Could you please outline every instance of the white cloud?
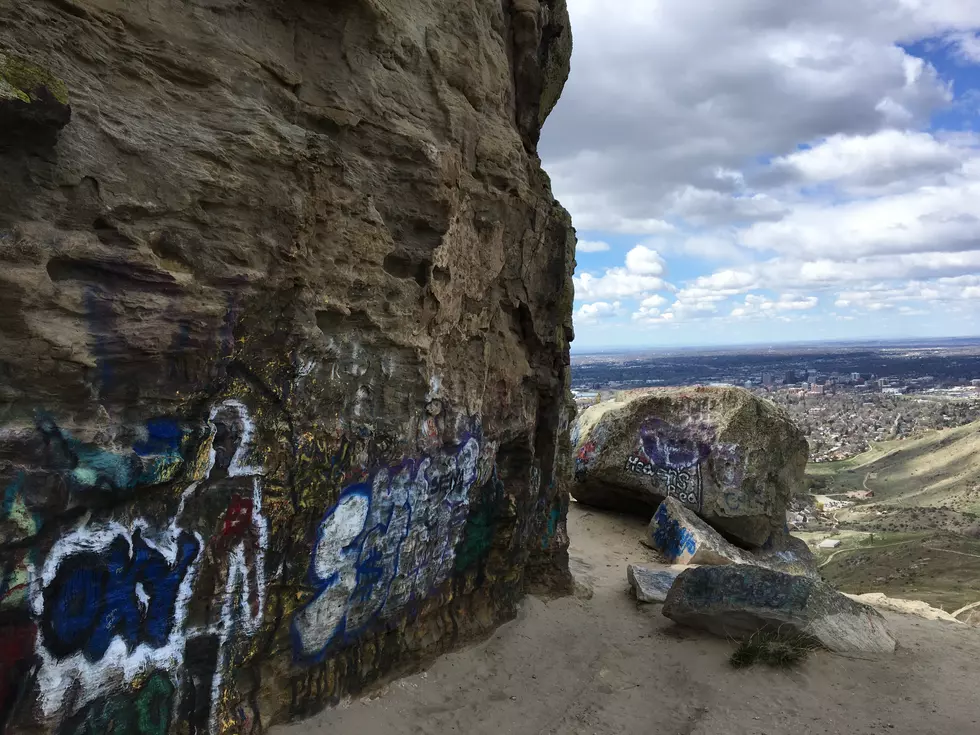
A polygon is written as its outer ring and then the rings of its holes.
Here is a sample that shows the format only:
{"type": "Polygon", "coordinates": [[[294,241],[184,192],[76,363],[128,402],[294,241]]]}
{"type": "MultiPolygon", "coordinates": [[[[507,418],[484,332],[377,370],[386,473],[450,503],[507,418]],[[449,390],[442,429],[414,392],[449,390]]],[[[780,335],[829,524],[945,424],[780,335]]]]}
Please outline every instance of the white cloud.
{"type": "MultiPolygon", "coordinates": [[[[980,252],[980,134],[929,130],[937,112],[974,117],[980,96],[956,79],[956,87],[912,49],[955,54],[960,64],[980,63],[980,8],[961,0],[726,0],[621,0],[614,14],[600,0],[568,0],[576,33],[573,71],[562,98],[542,134],[541,153],[559,199],[568,207],[579,230],[593,233],[581,252],[611,233],[650,236],[627,253],[623,266],[575,276],[578,301],[621,304],[625,331],[639,326],[711,321],[724,329],[764,330],[771,320],[813,320],[823,313],[829,323],[854,321],[857,311],[880,311],[880,319],[925,316],[939,304],[962,313],[961,326],[980,308],[980,252]],[[712,270],[675,286],[668,283],[664,256],[708,261],[712,270]],[[841,314],[821,308],[836,301],[841,314]]],[[[852,334],[870,320],[859,318],[841,332],[852,334]]],[[[943,64],[943,74],[960,74],[943,64]]],[[[604,336],[614,322],[603,322],[604,336]]]]}
{"type": "Polygon", "coordinates": [[[644,275],[660,276],[665,273],[665,265],[664,261],[657,252],[643,245],[637,245],[627,253],[626,260],[626,267],[632,273],[644,275]]]}
{"type": "Polygon", "coordinates": [[[712,225],[729,223],[777,220],[787,213],[787,206],[764,194],[741,195],[686,186],[672,194],[669,199],[670,213],[696,225],[712,225]]]}
{"type": "Polygon", "coordinates": [[[667,303],[667,299],[660,295],[655,294],[646,298],[641,301],[641,307],[646,308],[657,308],[667,303]]]}
{"type": "Polygon", "coordinates": [[[613,318],[621,314],[621,305],[619,301],[611,303],[605,302],[599,302],[583,305],[576,310],[574,316],[577,324],[594,324],[600,321],[613,318]]]}
{"type": "Polygon", "coordinates": [[[574,277],[576,299],[580,301],[593,301],[601,299],[637,297],[672,288],[662,277],[666,272],[663,260],[656,251],[642,245],[637,245],[626,255],[626,266],[607,269],[600,277],[586,272],[574,277]]]}
{"type": "Polygon", "coordinates": [[[975,209],[980,193],[980,166],[969,170],[970,180],[963,177],[947,185],[923,187],[915,191],[869,199],[861,199],[840,204],[823,203],[802,204],[780,222],[755,223],[739,234],[740,245],[758,250],[834,259],[892,253],[969,250],[980,246],[980,217],[975,209]]]}
{"type": "Polygon", "coordinates": [[[835,135],[806,150],[801,150],[775,160],[772,165],[775,172],[783,172],[805,183],[840,182],[851,187],[879,187],[896,184],[910,189],[924,177],[936,177],[962,168],[965,155],[961,145],[966,139],[943,143],[927,133],[907,131],[884,130],[872,134],[855,136],[835,135]]]}
{"type": "Polygon", "coordinates": [[[757,316],[775,316],[782,312],[798,312],[811,310],[818,305],[819,299],[815,296],[801,296],[789,294],[782,294],[776,300],[757,294],[748,294],[740,305],[732,309],[730,316],[736,318],[743,318],[757,316]]]}
{"type": "Polygon", "coordinates": [[[667,285],[661,278],[632,273],[624,268],[612,268],[605,271],[604,275],[598,276],[586,273],[574,277],[576,299],[582,301],[610,298],[631,297],[664,289],[667,285]]]}
{"type": "Polygon", "coordinates": [[[888,128],[914,128],[928,123],[931,113],[951,102],[951,90],[931,66],[910,55],[899,44],[909,40],[972,30],[978,25],[977,11],[942,3],[904,0],[831,0],[790,3],[785,0],[693,0],[621,0],[612,14],[605,0],[569,0],[569,8],[576,31],[574,68],[557,108],[549,119],[542,136],[541,153],[559,199],[570,209],[578,228],[649,234],[665,231],[671,217],[740,221],[777,216],[781,203],[756,198],[761,192],[744,191],[744,173],[765,157],[790,156],[799,144],[839,135],[867,136],[888,128]],[[712,193],[737,194],[735,202],[716,201],[712,193]]]}
{"type": "Polygon", "coordinates": [[[577,252],[584,252],[591,253],[602,252],[610,250],[609,244],[603,241],[578,240],[576,248],[577,252]]]}
{"type": "Polygon", "coordinates": [[[967,63],[980,64],[980,34],[971,32],[950,34],[947,39],[956,50],[957,55],[960,60],[967,63]]]}

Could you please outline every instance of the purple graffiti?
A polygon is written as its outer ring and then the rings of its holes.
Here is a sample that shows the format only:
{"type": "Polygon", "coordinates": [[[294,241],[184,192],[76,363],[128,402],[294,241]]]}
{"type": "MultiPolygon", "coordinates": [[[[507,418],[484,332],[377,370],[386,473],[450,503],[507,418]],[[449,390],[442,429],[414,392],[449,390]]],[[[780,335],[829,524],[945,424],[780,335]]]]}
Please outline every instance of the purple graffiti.
{"type": "Polygon", "coordinates": [[[710,440],[714,433],[707,427],[702,426],[692,427],[678,427],[659,419],[654,418],[646,421],[639,430],[640,444],[644,454],[652,465],[679,470],[695,467],[707,458],[711,452],[710,440]],[[692,434],[704,434],[707,441],[692,438],[692,434]]]}

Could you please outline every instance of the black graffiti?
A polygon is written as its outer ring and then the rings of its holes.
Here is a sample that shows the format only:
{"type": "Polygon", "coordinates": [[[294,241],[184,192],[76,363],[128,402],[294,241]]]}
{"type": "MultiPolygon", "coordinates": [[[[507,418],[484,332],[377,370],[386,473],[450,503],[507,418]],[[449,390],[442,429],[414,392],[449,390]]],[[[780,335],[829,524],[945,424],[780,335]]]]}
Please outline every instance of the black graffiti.
{"type": "Polygon", "coordinates": [[[629,472],[649,477],[657,481],[664,488],[664,495],[678,499],[683,503],[700,509],[702,501],[700,470],[699,466],[684,468],[676,468],[653,465],[634,455],[629,457],[626,461],[625,468],[629,472]]]}
{"type": "Polygon", "coordinates": [[[212,702],[212,685],[218,663],[220,644],[219,636],[212,634],[205,634],[189,638],[185,649],[184,672],[182,679],[180,706],[180,717],[187,726],[189,735],[206,735],[209,731],[209,721],[212,702]]]}

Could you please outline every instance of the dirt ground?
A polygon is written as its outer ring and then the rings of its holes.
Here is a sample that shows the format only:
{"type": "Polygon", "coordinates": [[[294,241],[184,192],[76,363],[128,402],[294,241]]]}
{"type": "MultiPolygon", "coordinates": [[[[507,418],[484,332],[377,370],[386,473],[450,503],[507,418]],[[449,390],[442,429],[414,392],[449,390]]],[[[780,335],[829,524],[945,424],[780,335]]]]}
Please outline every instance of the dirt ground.
{"type": "Polygon", "coordinates": [[[677,627],[660,614],[660,605],[638,605],[627,595],[626,564],[650,559],[650,552],[638,542],[644,524],[636,519],[584,509],[573,502],[569,520],[575,576],[594,591],[590,600],[572,597],[547,602],[528,597],[517,620],[502,627],[490,640],[439,659],[425,672],[395,682],[368,697],[348,703],[309,720],[273,729],[275,735],[349,734],[354,735],[441,735],[449,732],[470,735],[608,735],[614,733],[655,735],[868,735],[879,732],[900,735],[980,735],[980,629],[884,612],[900,647],[893,656],[860,660],[818,651],[797,670],[787,672],[761,668],[735,671],[726,663],[733,646],[729,642],[677,627]]]}

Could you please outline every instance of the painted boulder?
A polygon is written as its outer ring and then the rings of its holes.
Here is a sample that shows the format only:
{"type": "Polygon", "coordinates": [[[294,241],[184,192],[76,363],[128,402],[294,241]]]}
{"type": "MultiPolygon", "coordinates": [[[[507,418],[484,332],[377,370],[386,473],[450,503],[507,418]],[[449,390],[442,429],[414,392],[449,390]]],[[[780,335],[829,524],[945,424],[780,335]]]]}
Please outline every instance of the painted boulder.
{"type": "Polygon", "coordinates": [[[670,588],[662,611],[665,616],[682,625],[703,629],[720,636],[732,639],[746,638],[761,630],[788,635],[802,635],[829,650],[839,652],[892,653],[896,645],[881,614],[869,606],[851,599],[824,582],[747,565],[701,566],[681,573],[670,588]]]}
{"type": "Polygon", "coordinates": [[[575,479],[571,493],[577,501],[598,507],[651,514],[666,497],[675,498],[735,542],[754,547],[762,546],[784,532],[786,509],[794,490],[802,486],[808,451],[804,435],[780,408],[739,388],[699,387],[678,389],[660,389],[624,394],[616,399],[590,407],[578,418],[575,428],[575,479]]]}
{"type": "Polygon", "coordinates": [[[714,565],[747,564],[797,575],[819,578],[814,558],[804,541],[786,534],[774,534],[765,548],[752,551],[742,549],[731,543],[688,508],[674,498],[668,497],[660,506],[650,522],[643,542],[661,553],[673,565],[714,565]]]}

